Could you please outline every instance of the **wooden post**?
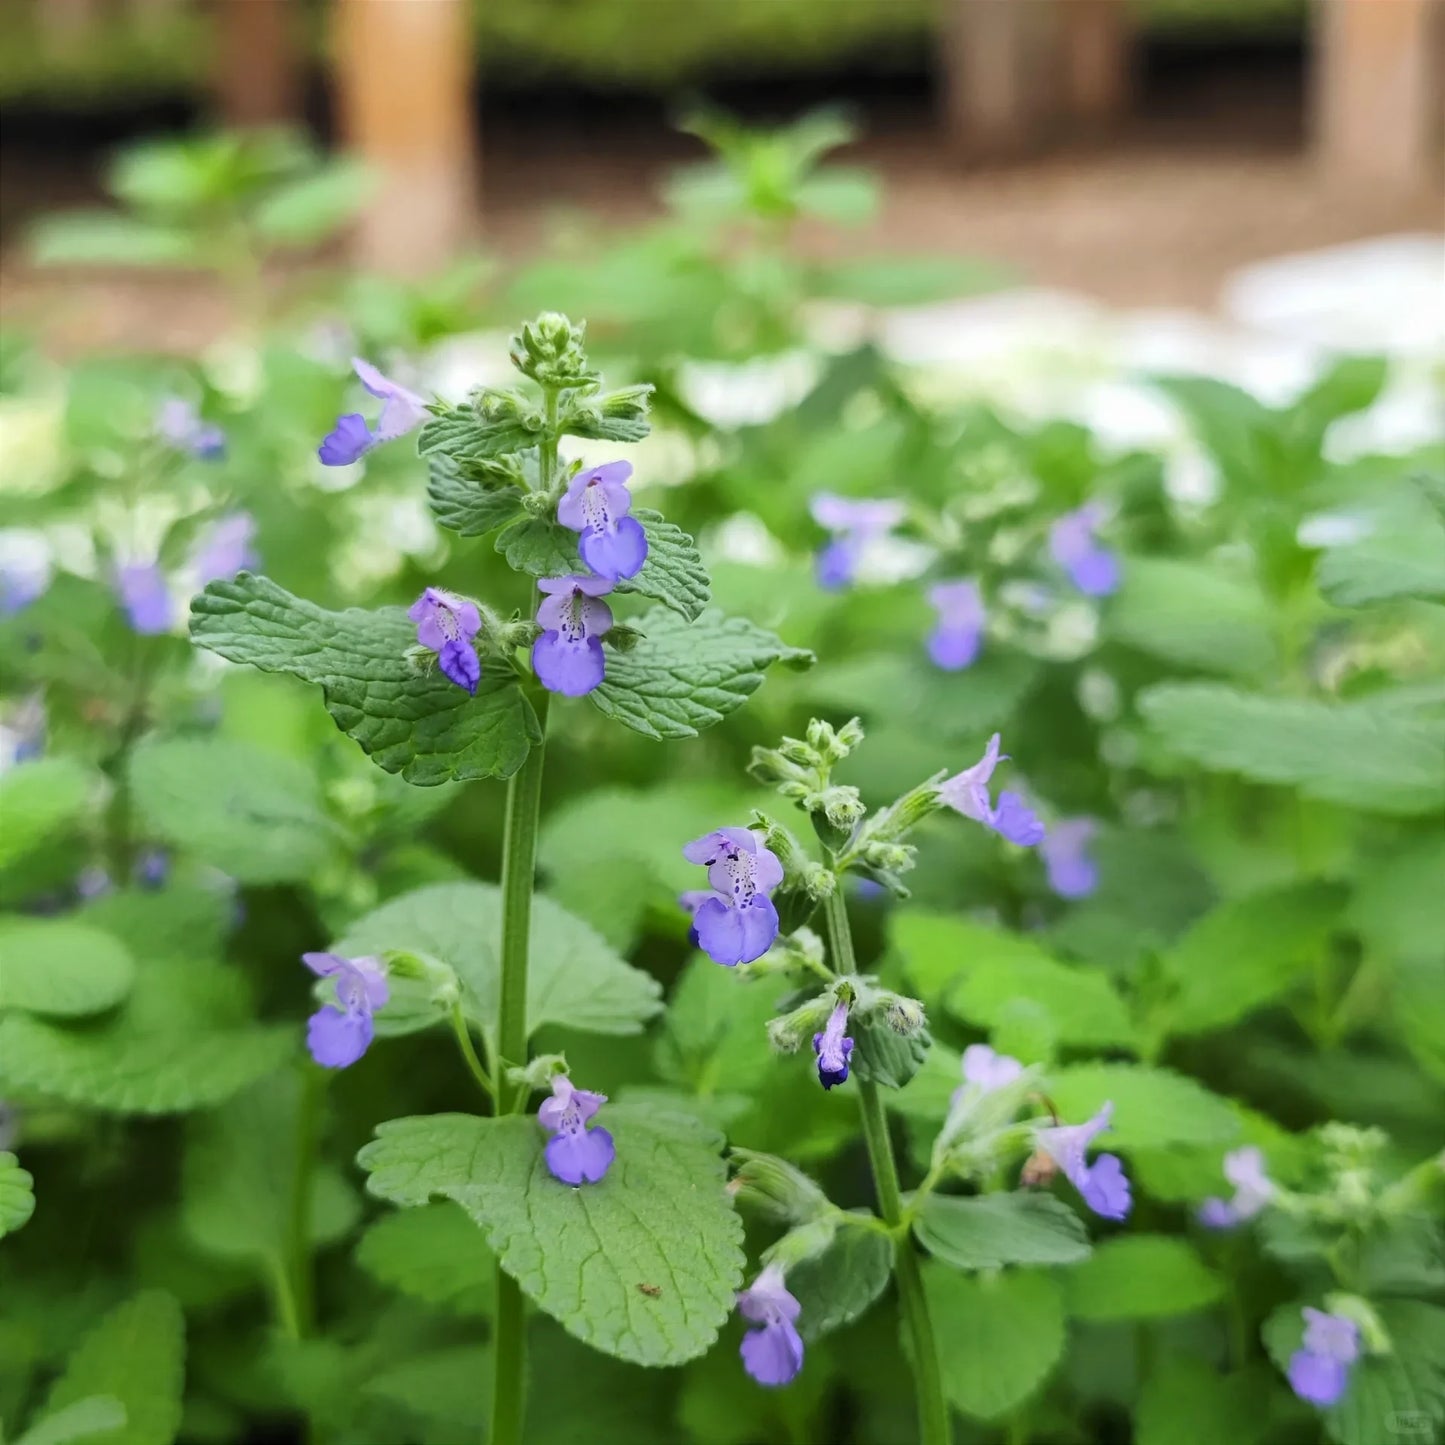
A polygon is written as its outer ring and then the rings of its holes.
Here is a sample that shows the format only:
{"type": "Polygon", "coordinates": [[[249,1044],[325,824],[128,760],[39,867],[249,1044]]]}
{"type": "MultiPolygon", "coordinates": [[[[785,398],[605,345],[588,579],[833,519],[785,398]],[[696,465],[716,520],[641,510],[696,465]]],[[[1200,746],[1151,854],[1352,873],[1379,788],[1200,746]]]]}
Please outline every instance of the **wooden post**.
{"type": "Polygon", "coordinates": [[[474,67],[475,39],[468,0],[335,0],[336,84],[344,135],[350,148],[378,171],[383,185],[358,226],[356,246],[360,263],[393,274],[416,276],[429,272],[457,254],[471,237],[476,221],[476,149],[471,98],[474,67]]]}
{"type": "Polygon", "coordinates": [[[214,91],[222,125],[245,128],[297,121],[301,113],[301,71],[296,9],[291,0],[219,0],[214,9],[215,36],[214,91]]]}
{"type": "Polygon", "coordinates": [[[1071,117],[1092,132],[1106,129],[1121,117],[1130,102],[1132,87],[1132,52],[1134,26],[1126,0],[1062,0],[1058,11],[1062,32],[1060,51],[1064,72],[1065,103],[1071,117]]]}
{"type": "Polygon", "coordinates": [[[1318,157],[1330,173],[1342,178],[1404,188],[1428,184],[1432,174],[1432,154],[1439,140],[1437,75],[1439,7],[1435,0],[1316,0],[1315,52],[1313,59],[1314,116],[1318,157]]]}
{"type": "MultiPolygon", "coordinates": [[[[964,154],[982,159],[1006,157],[1033,149],[1047,131],[1059,98],[1055,77],[1057,58],[1056,0],[950,0],[943,38],[945,122],[950,143],[964,154]]],[[[1066,7],[1077,0],[1060,0],[1066,7]]]]}

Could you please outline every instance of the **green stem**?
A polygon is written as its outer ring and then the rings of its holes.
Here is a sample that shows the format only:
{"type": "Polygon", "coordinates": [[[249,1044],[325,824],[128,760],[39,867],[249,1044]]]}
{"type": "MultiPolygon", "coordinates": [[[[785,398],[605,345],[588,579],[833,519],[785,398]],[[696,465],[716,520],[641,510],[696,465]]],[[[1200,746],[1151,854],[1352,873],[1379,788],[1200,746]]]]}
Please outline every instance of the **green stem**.
{"type": "MultiPolygon", "coordinates": [[[[531,906],[535,871],[549,694],[543,691],[533,699],[543,738],[530,749],[525,763],[509,782],[505,814],[501,885],[503,913],[500,955],[500,996],[494,1083],[497,1112],[501,1114],[520,1112],[525,1106],[529,1092],[525,1086],[513,1086],[507,1076],[508,1066],[525,1066],[528,1049],[526,1005],[531,906]]],[[[497,1301],[493,1341],[494,1371],[490,1445],[520,1445],[525,1401],[526,1351],[524,1307],[519,1285],[498,1265],[496,1280],[497,1301]]]]}
{"type": "Polygon", "coordinates": [[[311,1217],[314,1181],[314,1169],[326,1079],[322,1070],[307,1063],[303,1068],[295,1137],[295,1156],[289,1203],[287,1235],[287,1261],[282,1273],[287,1285],[283,1316],[294,1338],[305,1338],[314,1324],[314,1287],[311,1256],[311,1217]]]}
{"type": "Polygon", "coordinates": [[[495,1091],[492,1081],[475,1049],[461,1004],[459,1000],[453,1003],[450,1017],[452,1026],[460,1051],[469,1070],[489,1098],[495,1098],[495,1091]]]}
{"type": "MultiPolygon", "coordinates": [[[[938,1352],[917,1256],[904,1225],[904,1213],[899,1178],[881,1095],[875,1082],[856,1079],[865,1138],[881,1214],[895,1236],[895,1276],[902,1314],[910,1339],[922,1445],[950,1445],[952,1424],[944,1395],[938,1352]]],[[[826,899],[825,914],[835,968],[839,974],[856,974],[858,970],[841,885],[826,899]]]]}

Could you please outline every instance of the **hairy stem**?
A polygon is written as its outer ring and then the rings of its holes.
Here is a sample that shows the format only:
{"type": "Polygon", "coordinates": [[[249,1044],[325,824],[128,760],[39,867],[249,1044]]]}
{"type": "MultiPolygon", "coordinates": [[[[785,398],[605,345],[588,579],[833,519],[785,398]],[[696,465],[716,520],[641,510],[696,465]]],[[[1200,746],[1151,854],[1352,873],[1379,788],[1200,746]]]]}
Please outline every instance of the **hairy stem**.
{"type": "MultiPolygon", "coordinates": [[[[529,941],[549,694],[543,692],[533,699],[544,737],[529,752],[524,764],[508,783],[502,862],[502,931],[500,953],[500,991],[494,1087],[498,1115],[523,1110],[529,1094],[525,1086],[515,1086],[507,1079],[508,1066],[525,1066],[529,1049],[526,1008],[529,941]]],[[[525,1402],[526,1354],[524,1305],[519,1285],[498,1266],[494,1337],[494,1377],[490,1445],[520,1445],[525,1402]]]]}
{"type": "MultiPolygon", "coordinates": [[[[894,1272],[902,1314],[910,1341],[922,1445],[949,1445],[951,1434],[950,1416],[943,1392],[939,1358],[916,1251],[906,1228],[898,1173],[879,1086],[860,1077],[857,1081],[864,1134],[880,1210],[886,1223],[894,1232],[894,1272]]],[[[857,973],[857,965],[841,885],[825,901],[825,916],[835,968],[839,974],[857,973]]]]}

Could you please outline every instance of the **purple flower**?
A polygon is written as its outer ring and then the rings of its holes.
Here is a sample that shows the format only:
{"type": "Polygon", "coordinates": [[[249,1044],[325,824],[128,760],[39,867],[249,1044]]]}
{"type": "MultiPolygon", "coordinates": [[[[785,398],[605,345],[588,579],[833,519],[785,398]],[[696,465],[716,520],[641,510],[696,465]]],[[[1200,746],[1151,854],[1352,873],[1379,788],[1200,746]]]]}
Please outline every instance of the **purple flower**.
{"type": "Polygon", "coordinates": [[[1130,1187],[1117,1155],[1107,1154],[1099,1155],[1091,1166],[1087,1160],[1087,1148],[1098,1134],[1109,1129],[1113,1108],[1112,1102],[1106,1102],[1095,1116],[1084,1124],[1070,1126],[1058,1125],[1037,1129],[1037,1144],[1057,1165],[1078,1191],[1092,1210],[1104,1218],[1122,1220],[1128,1215],[1131,1205],[1130,1187]]]}
{"type": "Polygon", "coordinates": [[[219,427],[203,422],[193,404],[182,397],[172,396],[163,401],[157,411],[155,423],[155,434],[168,445],[202,460],[215,460],[224,456],[226,448],[226,435],[219,427]]]}
{"type": "Polygon", "coordinates": [[[537,608],[536,621],[545,629],[532,646],[532,666],[545,689],[566,696],[584,696],[602,683],[605,673],[605,660],[600,638],[613,624],[611,608],[599,599],[611,591],[614,582],[606,577],[574,575],[539,579],[537,586],[546,595],[537,608]]]}
{"type": "Polygon", "coordinates": [[[1041,843],[1040,850],[1046,867],[1049,886],[1060,897],[1071,899],[1087,897],[1097,889],[1099,870],[1087,850],[1097,831],[1097,825],[1092,818],[1075,818],[1054,823],[1041,843]]]}
{"type": "Polygon", "coordinates": [[[407,616],[417,624],[418,643],[436,653],[441,672],[456,685],[474,696],[481,678],[481,664],[472,640],[481,629],[480,613],[474,602],[438,588],[428,587],[408,611],[407,616]]]}
{"type": "Polygon", "coordinates": [[[75,889],[78,897],[88,902],[109,895],[113,888],[111,876],[105,868],[98,865],[92,865],[83,869],[76,878],[75,889]]]}
{"type": "Polygon", "coordinates": [[[825,492],[813,496],[809,509],[815,522],[831,534],[832,540],[819,551],[816,562],[817,579],[820,585],[831,590],[843,588],[853,582],[864,553],[869,544],[886,536],[906,515],[905,505],[901,501],[889,499],[852,499],[825,492]]]}
{"type": "Polygon", "coordinates": [[[601,1127],[588,1128],[587,1124],[606,1101],[606,1096],[594,1092],[576,1089],[567,1075],[557,1073],[552,1080],[553,1096],[540,1105],[537,1117],[540,1124],[554,1134],[545,1147],[545,1157],[548,1168],[556,1179],[574,1187],[603,1180],[615,1157],[614,1141],[609,1131],[601,1127]]]}
{"type": "Polygon", "coordinates": [[[979,588],[972,579],[937,584],[929,590],[928,599],[938,615],[936,626],[928,639],[928,651],[933,661],[939,668],[950,671],[967,669],[976,659],[982,643],[986,617],[979,588]]]}
{"type": "Polygon", "coordinates": [[[1060,518],[1050,531],[1050,549],[1055,560],[1068,574],[1075,587],[1089,596],[1106,596],[1117,590],[1120,578],[1118,561],[1114,553],[1098,544],[1094,534],[1102,521],[1102,511],[1096,504],[1088,504],[1060,518]]]}
{"type": "Polygon", "coordinates": [[[728,966],[751,962],[766,953],[777,936],[780,920],[769,895],[783,880],[782,863],[748,829],[731,827],[717,830],[686,845],[682,851],[687,861],[708,866],[708,880],[714,892],[698,905],[694,913],[694,928],[700,945],[715,962],[728,966]]]}
{"type": "Polygon", "coordinates": [[[199,585],[203,587],[213,580],[233,578],[241,570],[252,570],[259,565],[259,556],[253,545],[256,528],[255,520],[248,513],[241,512],[222,517],[209,530],[193,555],[193,564],[199,585]]]}
{"type": "Polygon", "coordinates": [[[373,1012],[387,1002],[389,989],[380,961],[372,956],[349,959],[327,952],[310,952],[302,955],[303,962],[318,976],[335,978],[337,1005],[326,1005],[311,1016],[308,1025],[307,1045],[316,1064],[330,1068],[345,1068],[360,1059],[373,1039],[373,1012]]]}
{"type": "Polygon", "coordinates": [[[1013,1082],[1023,1074],[1023,1065],[1012,1057],[1000,1054],[986,1044],[971,1044],[964,1050],[962,1058],[962,1072],[965,1084],[953,1094],[950,1107],[956,1107],[971,1085],[986,1094],[1013,1082]]]}
{"type": "Polygon", "coordinates": [[[0,559],[0,617],[14,616],[29,606],[46,592],[50,580],[50,568],[45,556],[17,551],[0,559]]]}
{"type": "Polygon", "coordinates": [[[693,921],[689,930],[689,943],[694,947],[701,947],[696,926],[696,915],[699,908],[705,903],[718,897],[711,888],[685,891],[679,895],[677,900],[680,907],[685,910],[693,921]]]}
{"type": "Polygon", "coordinates": [[[154,635],[169,632],[172,622],[173,608],[165,577],[157,563],[135,563],[121,566],[116,573],[116,587],[122,607],[133,630],[140,635],[154,635]]]}
{"type": "Polygon", "coordinates": [[[1235,1190],[1233,1198],[1229,1201],[1216,1197],[1205,1199],[1198,1210],[1199,1222],[1209,1228],[1228,1229],[1247,1221],[1261,1212],[1273,1197],[1276,1187],[1266,1174],[1262,1151],[1254,1146],[1246,1146],[1224,1155],[1223,1170],[1225,1177],[1235,1190]]]}
{"type": "Polygon", "coordinates": [[[1348,1385],[1350,1367],[1358,1357],[1360,1343],[1358,1326],[1352,1319],[1306,1307],[1301,1309],[1306,1325],[1301,1349],[1292,1354],[1288,1368],[1289,1382],[1296,1395],[1307,1402],[1322,1407],[1332,1406],[1342,1398],[1348,1385]]]}
{"type": "Polygon", "coordinates": [[[805,1347],[795,1325],[802,1307],[786,1288],[782,1269],[773,1263],[762,1270],[752,1285],[737,1295],[737,1307],[743,1318],[763,1327],[748,1332],[742,1342],[740,1352],[747,1373],[760,1385],[774,1387],[788,1384],[801,1370],[805,1347]]]}
{"type": "Polygon", "coordinates": [[[143,887],[151,889],[160,888],[165,882],[170,870],[170,861],[168,853],[164,849],[152,848],[144,851],[137,860],[134,871],[135,880],[143,887]]]}
{"type": "Polygon", "coordinates": [[[324,438],[318,450],[318,458],[326,466],[343,466],[353,463],[376,446],[398,438],[419,427],[428,418],[426,404],[421,397],[387,378],[368,362],[354,357],[351,363],[364,388],[373,396],[384,401],[376,427],[372,429],[358,412],[339,416],[333,431],[324,438]]]}
{"type": "Polygon", "coordinates": [[[813,1046],[816,1054],[819,1079],[826,1091],[848,1079],[849,1063],[855,1040],[845,1036],[848,1020],[849,1005],[840,1000],[832,1011],[823,1031],[814,1035],[813,1046]]]}
{"type": "Polygon", "coordinates": [[[944,781],[939,787],[940,800],[966,817],[978,821],[1019,846],[1035,846],[1045,837],[1045,827],[1018,795],[1010,791],[1001,792],[997,808],[993,806],[988,789],[989,782],[998,762],[1008,760],[1008,755],[1000,755],[1000,735],[996,733],[990,740],[984,756],[977,764],[944,781]]]}
{"type": "Polygon", "coordinates": [[[599,577],[614,581],[634,577],[641,569],[648,554],[648,540],[640,523],[629,515],[632,503],[627,484],[633,469],[628,461],[614,461],[574,475],[558,504],[557,519],[562,526],[579,533],[579,552],[583,562],[599,577]]]}

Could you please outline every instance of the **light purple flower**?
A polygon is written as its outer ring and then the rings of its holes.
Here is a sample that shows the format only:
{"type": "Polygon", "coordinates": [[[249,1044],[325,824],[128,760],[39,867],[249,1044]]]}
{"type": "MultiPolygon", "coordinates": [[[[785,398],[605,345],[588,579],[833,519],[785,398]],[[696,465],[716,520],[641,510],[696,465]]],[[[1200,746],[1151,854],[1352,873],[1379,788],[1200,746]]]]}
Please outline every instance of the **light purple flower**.
{"type": "Polygon", "coordinates": [[[1095,504],[1088,504],[1058,519],[1050,531],[1050,549],[1055,560],[1068,574],[1075,587],[1087,596],[1105,597],[1118,589],[1120,578],[1118,561],[1115,554],[1098,543],[1094,534],[1102,521],[1102,510],[1095,504]]]}
{"type": "Polygon", "coordinates": [[[753,961],[769,950],[779,930],[779,917],[769,895],[783,880],[783,868],[777,857],[747,828],[721,828],[686,845],[682,851],[686,861],[707,866],[712,895],[698,905],[694,913],[694,927],[700,945],[716,963],[732,966],[753,961]]]}
{"type": "Polygon", "coordinates": [[[215,460],[224,456],[226,448],[226,434],[218,427],[203,421],[192,403],[181,397],[173,396],[165,399],[158,409],[155,422],[155,434],[168,445],[202,460],[215,460]]]}
{"type": "Polygon", "coordinates": [[[1117,1156],[1110,1154],[1099,1155],[1091,1166],[1087,1159],[1087,1150],[1096,1136],[1109,1129],[1113,1110],[1112,1102],[1106,1102],[1093,1118],[1080,1125],[1057,1125],[1036,1130],[1037,1144],[1058,1166],[1078,1191],[1092,1210],[1104,1218],[1122,1220],[1128,1215],[1131,1205],[1130,1185],[1117,1156]]]}
{"type": "Polygon", "coordinates": [[[1008,755],[1000,755],[1000,734],[992,736],[983,757],[978,763],[943,782],[939,787],[940,800],[966,817],[978,821],[1019,846],[1035,846],[1045,837],[1045,827],[1020,796],[1010,791],[1001,792],[997,808],[992,804],[988,786],[997,764],[1008,759],[1008,755]]]}
{"type": "Polygon", "coordinates": [[[831,534],[832,540],[819,551],[816,561],[816,574],[820,585],[831,590],[847,587],[854,579],[868,545],[886,536],[906,515],[905,503],[892,499],[854,499],[823,492],[815,495],[810,502],[811,515],[817,524],[831,534]]]}
{"type": "Polygon", "coordinates": [[[387,1002],[390,993],[381,962],[375,957],[346,958],[326,952],[309,952],[302,955],[302,961],[319,977],[334,977],[337,1004],[324,1006],[309,1018],[307,1040],[308,1049],[317,1064],[329,1068],[344,1068],[361,1059],[374,1035],[373,1013],[387,1002]]]}
{"type": "Polygon", "coordinates": [[[78,897],[85,901],[91,901],[108,895],[113,890],[113,884],[110,874],[104,867],[97,865],[89,865],[76,876],[75,889],[78,897]]]}
{"type": "Polygon", "coordinates": [[[418,643],[436,652],[441,672],[456,685],[474,696],[481,678],[481,663],[472,641],[481,628],[480,612],[474,602],[441,589],[428,587],[408,611],[408,617],[417,624],[418,643]]]}
{"type": "Polygon", "coordinates": [[[532,646],[532,666],[545,689],[566,696],[584,696],[602,683],[605,675],[605,658],[600,638],[614,624],[611,608],[599,599],[611,591],[614,584],[608,577],[575,575],[539,579],[537,586],[546,595],[537,608],[536,621],[545,629],[532,646]]]}
{"type": "Polygon", "coordinates": [[[17,701],[0,727],[0,774],[9,767],[39,758],[44,754],[46,742],[48,715],[43,692],[37,691],[17,701]]]}
{"type": "Polygon", "coordinates": [[[783,1270],[774,1264],[764,1268],[751,1285],[737,1295],[737,1307],[743,1318],[763,1327],[747,1332],[742,1342],[740,1352],[747,1373],[760,1385],[774,1387],[786,1385],[796,1377],[803,1365],[804,1345],[795,1323],[801,1311],[800,1303],[786,1288],[783,1270]]]}
{"type": "Polygon", "coordinates": [[[929,590],[928,600],[939,616],[928,641],[929,656],[939,668],[950,671],[967,669],[976,659],[982,645],[986,616],[979,588],[972,579],[937,584],[929,590]]]}
{"type": "Polygon", "coordinates": [[[256,528],[255,518],[244,512],[237,512],[221,518],[210,528],[194,552],[192,559],[198,582],[202,587],[214,580],[232,578],[242,570],[254,570],[259,564],[259,556],[253,544],[256,528]]]}
{"type": "Polygon", "coordinates": [[[1012,1083],[1024,1073],[1022,1062],[1009,1056],[1000,1054],[987,1044],[971,1044],[963,1051],[962,1070],[965,1085],[953,1093],[951,1105],[956,1106],[967,1092],[970,1085],[985,1094],[1012,1083]]]}
{"type": "Polygon", "coordinates": [[[849,1062],[854,1046],[854,1039],[845,1036],[848,1021],[849,1005],[840,1000],[833,1009],[823,1031],[814,1035],[813,1045],[817,1059],[817,1069],[821,1085],[827,1090],[846,1081],[849,1073],[849,1062]]]}
{"type": "Polygon", "coordinates": [[[50,583],[50,566],[43,556],[18,554],[0,559],[0,618],[16,615],[44,595],[50,583]]]}
{"type": "Polygon", "coordinates": [[[1246,1146],[1225,1154],[1223,1162],[1224,1176],[1236,1191],[1230,1201],[1215,1197],[1207,1198],[1200,1206],[1197,1218],[1206,1227],[1220,1229],[1232,1228],[1254,1217],[1264,1209],[1276,1192],[1276,1185],[1267,1177],[1262,1151],[1256,1146],[1246,1146]]]}
{"type": "Polygon", "coordinates": [[[1358,1325],[1351,1319],[1304,1306],[1302,1312],[1306,1325],[1301,1349],[1291,1356],[1287,1372],[1290,1385],[1297,1396],[1309,1403],[1322,1407],[1333,1406],[1343,1397],[1348,1385],[1350,1368],[1359,1355],[1360,1339],[1358,1325]]]}
{"type": "Polygon", "coordinates": [[[392,381],[367,362],[353,357],[352,366],[364,388],[384,403],[376,427],[369,427],[361,413],[340,415],[332,432],[324,438],[318,450],[318,458],[326,466],[342,466],[351,464],[378,445],[398,438],[422,425],[428,414],[425,401],[418,395],[392,381]]]}
{"type": "Polygon", "coordinates": [[[134,872],[135,879],[143,888],[156,889],[163,886],[169,874],[170,868],[170,860],[167,852],[160,848],[151,848],[144,851],[136,861],[134,872]]]}
{"type": "Polygon", "coordinates": [[[575,1088],[567,1074],[556,1074],[552,1080],[553,1095],[540,1105],[537,1117],[540,1125],[554,1134],[545,1147],[545,1158],[549,1171],[560,1181],[573,1187],[602,1181],[616,1156],[613,1136],[604,1127],[586,1127],[607,1100],[605,1095],[575,1088]]]}
{"type": "Polygon", "coordinates": [[[1095,891],[1099,881],[1097,865],[1089,854],[1088,847],[1097,832],[1097,824],[1092,818],[1083,817],[1055,822],[1041,843],[1040,850],[1046,867],[1049,886],[1060,897],[1071,899],[1087,897],[1095,891]]]}
{"type": "Polygon", "coordinates": [[[627,483],[633,469],[628,461],[613,461],[574,475],[558,504],[557,519],[560,525],[579,533],[579,552],[583,561],[597,576],[615,581],[633,577],[640,571],[648,555],[648,541],[643,527],[630,513],[632,502],[627,483]]]}
{"type": "Polygon", "coordinates": [[[140,635],[155,635],[168,632],[172,626],[173,606],[165,577],[157,563],[134,563],[121,566],[116,573],[116,587],[122,607],[133,630],[140,635]]]}

